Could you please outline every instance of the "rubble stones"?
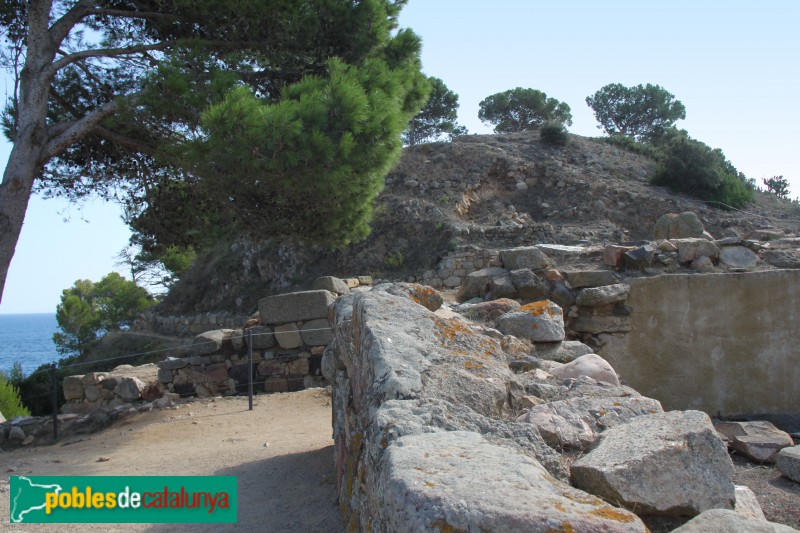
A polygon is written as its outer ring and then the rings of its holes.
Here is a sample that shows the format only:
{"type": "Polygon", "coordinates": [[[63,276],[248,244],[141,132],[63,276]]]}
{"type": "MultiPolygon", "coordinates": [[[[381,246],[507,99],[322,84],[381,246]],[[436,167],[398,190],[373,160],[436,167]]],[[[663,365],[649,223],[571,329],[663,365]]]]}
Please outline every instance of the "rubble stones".
{"type": "Polygon", "coordinates": [[[141,392],[145,387],[147,385],[136,377],[123,377],[114,389],[114,394],[120,397],[123,401],[128,402],[136,400],[141,397],[141,392]]]}
{"type": "Polygon", "coordinates": [[[511,271],[510,276],[513,284],[520,297],[526,300],[537,301],[545,298],[547,293],[547,285],[543,280],[530,269],[519,269],[511,271]]]}
{"type": "Polygon", "coordinates": [[[575,486],[642,514],[696,515],[709,509],[719,508],[732,509],[735,501],[735,489],[732,481],[733,467],[725,447],[706,414],[698,411],[673,411],[665,413],[637,417],[626,423],[610,429],[603,433],[595,447],[571,466],[571,480],[575,486]]]}

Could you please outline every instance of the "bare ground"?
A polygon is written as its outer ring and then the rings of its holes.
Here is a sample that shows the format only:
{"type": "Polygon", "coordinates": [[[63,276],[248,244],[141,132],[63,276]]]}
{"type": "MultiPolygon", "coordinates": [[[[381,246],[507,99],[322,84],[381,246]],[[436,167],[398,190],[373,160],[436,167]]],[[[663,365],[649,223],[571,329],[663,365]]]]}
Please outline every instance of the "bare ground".
{"type": "Polygon", "coordinates": [[[336,499],[331,432],[331,411],[329,395],[322,389],[310,389],[294,393],[257,396],[251,413],[246,398],[220,398],[183,404],[176,410],[154,411],[137,415],[96,434],[66,440],[51,446],[20,449],[0,454],[0,531],[61,532],[77,531],[166,533],[171,532],[282,531],[338,532],[343,530],[336,499]],[[234,525],[62,524],[9,524],[9,477],[13,475],[222,475],[238,477],[238,523],[234,525]]]}

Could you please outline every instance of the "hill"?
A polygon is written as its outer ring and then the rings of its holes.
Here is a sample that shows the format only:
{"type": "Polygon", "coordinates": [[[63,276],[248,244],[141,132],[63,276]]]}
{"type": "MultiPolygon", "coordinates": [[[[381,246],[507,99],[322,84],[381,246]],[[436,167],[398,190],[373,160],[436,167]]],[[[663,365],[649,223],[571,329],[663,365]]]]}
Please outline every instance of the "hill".
{"type": "Polygon", "coordinates": [[[387,176],[385,189],[377,200],[372,234],[365,241],[334,252],[298,241],[244,237],[222,244],[199,259],[190,272],[171,291],[159,310],[159,314],[187,314],[211,311],[252,313],[258,299],[270,294],[305,289],[319,275],[349,276],[367,274],[377,278],[409,279],[432,267],[460,244],[495,248],[542,243],[561,244],[602,244],[637,241],[651,238],[654,224],[661,215],[672,212],[695,211],[714,238],[740,237],[756,229],[774,229],[781,233],[800,232],[800,206],[764,193],[756,193],[756,203],[745,211],[726,211],[648,183],[657,166],[653,158],[618,147],[600,139],[570,135],[570,142],[562,147],[542,143],[536,131],[512,134],[463,136],[449,143],[432,143],[407,148],[395,169],[387,176]]]}

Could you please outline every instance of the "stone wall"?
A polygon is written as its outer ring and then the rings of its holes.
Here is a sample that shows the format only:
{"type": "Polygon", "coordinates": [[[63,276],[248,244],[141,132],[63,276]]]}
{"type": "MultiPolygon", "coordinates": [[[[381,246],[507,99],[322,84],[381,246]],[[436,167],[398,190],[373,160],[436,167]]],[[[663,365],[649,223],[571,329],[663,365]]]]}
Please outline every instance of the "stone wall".
{"type": "MultiPolygon", "coordinates": [[[[512,372],[510,362],[519,359],[520,350],[540,354],[570,351],[574,343],[548,342],[530,344],[447,310],[440,310],[428,287],[411,284],[386,284],[362,294],[344,296],[334,304],[334,339],[323,354],[323,373],[333,384],[333,431],[339,505],[348,531],[390,532],[443,531],[647,531],[644,520],[655,515],[689,518],[712,509],[739,509],[730,459],[707,414],[697,411],[663,413],[660,403],[620,384],[613,369],[596,354],[573,355],[567,365],[543,359],[534,370],[512,372]]],[[[517,313],[545,320],[544,314],[522,306],[517,313]]]]}
{"type": "Polygon", "coordinates": [[[630,280],[630,291],[627,301],[630,311],[629,333],[604,336],[605,345],[597,352],[612,364],[630,385],[661,401],[667,409],[691,408],[725,416],[761,413],[797,413],[800,406],[800,344],[797,337],[800,320],[800,271],[793,270],[745,273],[663,276],[630,280]]]}
{"type": "Polygon", "coordinates": [[[233,314],[222,312],[210,312],[186,316],[180,316],[176,315],[162,316],[151,314],[144,315],[133,324],[133,331],[143,331],[172,336],[193,336],[209,330],[222,329],[234,329],[243,327],[249,317],[243,314],[233,314]]]}
{"type": "Polygon", "coordinates": [[[461,285],[470,273],[489,267],[501,266],[500,253],[495,250],[481,248],[474,246],[462,246],[446,255],[439,263],[435,270],[426,270],[421,277],[422,283],[438,289],[447,288],[455,288],[461,285]]]}

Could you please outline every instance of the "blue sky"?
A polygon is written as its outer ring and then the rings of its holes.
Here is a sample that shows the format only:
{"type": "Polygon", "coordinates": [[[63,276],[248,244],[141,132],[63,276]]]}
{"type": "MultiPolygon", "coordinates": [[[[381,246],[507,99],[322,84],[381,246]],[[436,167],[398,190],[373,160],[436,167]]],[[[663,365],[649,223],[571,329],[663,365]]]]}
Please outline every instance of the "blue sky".
{"type": "MultiPolygon", "coordinates": [[[[570,105],[575,120],[571,132],[589,137],[602,134],[584,98],[608,83],[659,84],[674,94],[686,107],[687,119],[678,123],[694,137],[724,152],[736,167],[760,183],[761,178],[782,174],[790,181],[792,197],[800,196],[800,149],[798,88],[800,84],[800,33],[795,29],[800,17],[800,3],[795,0],[763,0],[759,2],[736,0],[674,0],[670,2],[567,0],[541,2],[533,0],[410,0],[401,17],[401,25],[413,28],[423,39],[423,70],[440,78],[460,96],[460,122],[473,133],[492,133],[477,117],[479,102],[489,95],[516,87],[536,88],[570,105]]],[[[32,199],[0,306],[0,313],[54,312],[62,290],[79,278],[97,280],[114,269],[115,255],[127,244],[129,233],[119,217],[119,208],[97,201],[76,208],[57,200],[32,199]]],[[[9,147],[0,147],[0,160],[6,161],[9,147]]]]}

